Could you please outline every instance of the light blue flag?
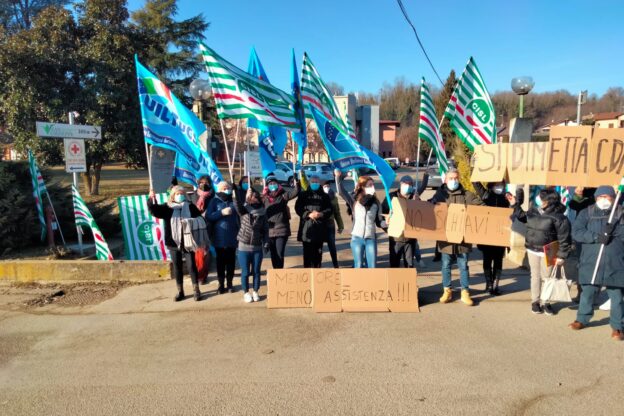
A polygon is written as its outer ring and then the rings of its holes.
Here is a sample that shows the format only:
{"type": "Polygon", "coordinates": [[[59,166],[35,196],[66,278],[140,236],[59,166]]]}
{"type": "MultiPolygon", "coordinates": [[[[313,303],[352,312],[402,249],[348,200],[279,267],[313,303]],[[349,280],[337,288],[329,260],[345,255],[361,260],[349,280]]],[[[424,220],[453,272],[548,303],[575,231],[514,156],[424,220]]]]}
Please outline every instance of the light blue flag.
{"type": "Polygon", "coordinates": [[[391,204],[390,196],[390,189],[395,179],[396,174],[386,161],[368,149],[362,146],[356,141],[342,133],[318,110],[310,104],[309,108],[318,127],[319,133],[326,149],[329,157],[335,167],[343,172],[359,168],[367,168],[374,169],[379,175],[385,190],[388,203],[391,204]]]}
{"type": "MultiPolygon", "coordinates": [[[[279,127],[266,125],[254,118],[249,118],[247,121],[247,127],[254,128],[259,130],[259,147],[260,159],[262,167],[263,175],[265,177],[276,169],[276,161],[278,156],[283,153],[287,143],[287,136],[286,129],[279,127]]],[[[268,83],[269,80],[256,52],[253,46],[250,53],[249,63],[247,72],[252,75],[268,83]]]]}
{"type": "Polygon", "coordinates": [[[176,168],[179,162],[182,169],[190,174],[184,177],[189,179],[192,174],[196,179],[203,175],[209,175],[216,186],[223,178],[211,157],[200,145],[200,138],[207,134],[205,125],[171,93],[168,87],[139,62],[135,54],[135,59],[139,97],[145,141],[151,145],[168,149],[176,152],[176,168]]]}
{"type": "Polygon", "coordinates": [[[291,131],[292,139],[297,143],[298,149],[297,161],[301,164],[303,164],[303,156],[307,146],[307,138],[305,114],[301,93],[300,82],[300,76],[297,67],[294,49],[292,49],[291,74],[291,86],[292,94],[295,100],[295,115],[301,127],[301,132],[291,131]]]}

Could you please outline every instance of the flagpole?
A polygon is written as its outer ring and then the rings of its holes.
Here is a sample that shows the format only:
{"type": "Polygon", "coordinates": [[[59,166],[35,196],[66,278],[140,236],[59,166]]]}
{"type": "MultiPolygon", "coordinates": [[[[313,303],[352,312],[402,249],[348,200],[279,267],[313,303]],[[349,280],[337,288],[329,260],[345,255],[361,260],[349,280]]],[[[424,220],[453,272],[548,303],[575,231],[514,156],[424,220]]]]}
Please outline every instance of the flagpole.
{"type": "Polygon", "coordinates": [[[421,141],[422,141],[419,136],[418,139],[417,149],[416,168],[416,185],[415,189],[418,189],[419,179],[420,156],[421,148],[421,141]]]}
{"type": "MultiPolygon", "coordinates": [[[[602,243],[597,258],[592,277],[591,284],[594,285],[602,255],[606,244],[602,243]]],[[[621,189],[618,188],[618,191],[609,216],[607,224],[611,224],[621,196],[621,189]]]]}
{"type": "Polygon", "coordinates": [[[228,168],[229,173],[231,182],[233,185],[234,179],[233,181],[232,167],[230,163],[230,159],[229,150],[227,143],[227,138],[225,132],[223,123],[223,119],[219,118],[221,128],[224,142],[224,148],[225,146],[227,160],[228,168]]]}
{"type": "Polygon", "coordinates": [[[53,205],[49,195],[49,193],[46,189],[46,195],[53,213],[58,226],[59,232],[64,246],[66,246],[66,244],[63,233],[62,232],[61,226],[56,213],[53,205]]]}
{"type": "Polygon", "coordinates": [[[148,175],[149,179],[150,189],[151,191],[153,188],[152,176],[151,169],[151,162],[150,151],[148,143],[144,140],[145,147],[146,153],[147,163],[148,175]]]}
{"type": "MultiPolygon", "coordinates": [[[[240,120],[237,120],[237,126],[235,134],[234,141],[232,157],[232,170],[234,170],[235,164],[236,155],[236,151],[239,135],[240,120]]],[[[242,164],[242,162],[239,157],[239,163],[242,164]]]]}

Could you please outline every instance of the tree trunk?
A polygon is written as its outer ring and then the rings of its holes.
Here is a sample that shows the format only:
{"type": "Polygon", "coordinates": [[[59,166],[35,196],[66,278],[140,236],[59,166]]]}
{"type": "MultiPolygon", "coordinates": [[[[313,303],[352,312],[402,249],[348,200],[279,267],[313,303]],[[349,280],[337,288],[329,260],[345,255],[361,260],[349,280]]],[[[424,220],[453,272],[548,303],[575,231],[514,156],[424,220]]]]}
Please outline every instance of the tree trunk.
{"type": "Polygon", "coordinates": [[[99,195],[99,189],[100,179],[101,175],[102,163],[94,163],[93,172],[93,178],[91,186],[91,195],[99,195]]]}
{"type": "Polygon", "coordinates": [[[83,173],[82,174],[83,184],[86,191],[87,195],[91,195],[92,182],[91,173],[91,168],[90,164],[87,164],[87,171],[83,173]]]}

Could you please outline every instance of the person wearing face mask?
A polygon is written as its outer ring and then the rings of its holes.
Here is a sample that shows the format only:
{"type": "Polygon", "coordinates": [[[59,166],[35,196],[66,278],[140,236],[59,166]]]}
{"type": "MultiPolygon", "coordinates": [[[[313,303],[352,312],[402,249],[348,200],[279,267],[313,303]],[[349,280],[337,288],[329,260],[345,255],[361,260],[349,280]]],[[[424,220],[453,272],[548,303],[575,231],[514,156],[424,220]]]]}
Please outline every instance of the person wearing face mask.
{"type": "MultiPolygon", "coordinates": [[[[439,302],[446,303],[452,301],[451,276],[451,263],[455,259],[460,273],[461,295],[461,301],[468,306],[472,306],[474,304],[469,291],[469,280],[468,257],[473,245],[466,243],[452,243],[445,241],[437,241],[437,248],[441,254],[442,266],[442,274],[443,294],[439,302]]],[[[460,184],[459,177],[459,172],[454,168],[450,168],[445,177],[445,182],[428,202],[436,204],[445,203],[445,204],[484,205],[483,201],[473,193],[467,190],[460,184]]]]}
{"type": "Polygon", "coordinates": [[[593,316],[593,299],[604,285],[611,301],[610,322],[612,338],[620,341],[624,340],[622,321],[624,317],[623,303],[624,285],[624,225],[622,221],[622,207],[617,205],[612,221],[608,222],[615,198],[615,190],[609,186],[599,186],[595,192],[595,204],[590,206],[579,213],[572,227],[572,238],[578,243],[583,244],[579,261],[579,277],[582,289],[576,320],[568,326],[574,330],[580,330],[586,327],[593,316]],[[594,283],[591,283],[599,252],[604,244],[603,251],[594,283]]]}
{"type": "Polygon", "coordinates": [[[353,196],[345,189],[341,177],[342,173],[337,168],[334,172],[336,181],[336,186],[340,195],[350,207],[352,213],[353,223],[351,234],[351,247],[354,260],[354,268],[363,268],[363,258],[365,258],[367,268],[376,268],[377,249],[376,228],[387,228],[387,224],[383,218],[382,213],[381,204],[376,196],[374,182],[369,176],[360,176],[355,187],[353,196]]]}
{"type": "MultiPolygon", "coordinates": [[[[486,286],[485,291],[495,296],[500,295],[499,283],[502,269],[503,258],[507,247],[484,245],[480,244],[476,246],[482,251],[483,257],[483,267],[486,286]]],[[[506,185],[505,182],[497,182],[489,183],[486,188],[479,182],[473,182],[476,193],[487,206],[505,208],[509,208],[510,204],[507,198],[505,189],[506,185]]],[[[520,205],[524,202],[524,191],[522,186],[516,187],[516,198],[520,205]]]]}
{"type": "Polygon", "coordinates": [[[212,233],[212,244],[215,248],[216,258],[217,274],[219,285],[218,292],[222,294],[228,291],[234,291],[232,280],[234,275],[236,256],[236,249],[238,244],[237,237],[240,225],[239,217],[236,215],[235,206],[233,199],[233,188],[227,181],[221,181],[217,186],[217,194],[210,202],[205,214],[206,219],[211,223],[212,233]]]}
{"type": "MultiPolygon", "coordinates": [[[[215,195],[211,180],[209,176],[201,176],[197,182],[197,189],[190,197],[190,201],[195,204],[202,214],[205,215],[205,212],[210,202],[215,195]]],[[[195,252],[195,259],[198,271],[198,280],[200,284],[206,284],[211,260],[211,250],[209,247],[205,249],[199,247],[195,252]]]]}
{"type": "Polygon", "coordinates": [[[267,217],[267,211],[262,202],[260,194],[252,188],[248,188],[245,194],[241,192],[237,194],[236,201],[237,212],[240,219],[240,229],[237,236],[238,242],[238,259],[241,270],[241,283],[243,292],[243,299],[245,303],[255,302],[259,301],[258,291],[260,286],[261,265],[263,257],[263,248],[267,254],[269,250],[269,225],[267,217]],[[248,281],[249,274],[253,274],[253,283],[251,293],[249,292],[248,281]]]}
{"type": "MultiPolygon", "coordinates": [[[[414,268],[417,266],[424,267],[424,263],[422,262],[420,250],[417,239],[401,237],[393,237],[389,236],[389,252],[390,268],[396,268],[405,267],[414,268]]],[[[400,180],[400,184],[398,189],[390,193],[390,198],[400,198],[410,200],[420,200],[420,195],[426,188],[428,181],[428,175],[425,174],[422,182],[416,190],[414,187],[414,182],[411,176],[407,175],[403,176],[400,180]]],[[[390,207],[386,198],[382,204],[382,213],[387,216],[390,212],[390,207]]]]}
{"type": "Polygon", "coordinates": [[[326,181],[323,185],[323,192],[329,196],[332,206],[332,213],[327,222],[327,233],[326,240],[332,263],[334,268],[339,268],[338,257],[337,259],[336,236],[336,224],[338,234],[342,234],[344,229],[344,225],[340,211],[337,195],[333,190],[329,181],[326,181]]]}
{"type": "Polygon", "coordinates": [[[185,189],[181,186],[172,186],[168,201],[164,204],[157,204],[154,191],[150,190],[147,205],[149,211],[153,216],[164,220],[165,228],[165,244],[169,250],[172,262],[172,271],[176,281],[178,292],[174,299],[177,303],[185,298],[183,286],[183,256],[187,265],[193,286],[194,292],[194,300],[199,301],[201,297],[197,277],[197,268],[195,262],[194,252],[186,250],[184,245],[182,220],[185,219],[199,217],[201,214],[198,208],[192,203],[187,200],[185,189]]]}
{"type": "Polygon", "coordinates": [[[300,192],[295,205],[295,211],[300,218],[297,240],[302,242],[303,246],[303,251],[304,267],[309,268],[320,268],[322,263],[322,246],[326,238],[327,230],[327,223],[332,213],[332,206],[328,195],[322,190],[319,178],[315,176],[309,177],[309,188],[300,192]]]}
{"type": "Polygon", "coordinates": [[[299,185],[296,181],[295,188],[288,190],[284,189],[278,182],[277,178],[273,174],[269,174],[266,178],[266,186],[263,191],[262,197],[262,201],[266,210],[269,227],[269,240],[272,266],[275,270],[284,268],[285,249],[287,241],[291,233],[290,223],[291,217],[288,202],[293,199],[297,198],[299,191],[299,185]]]}
{"type": "Polygon", "coordinates": [[[525,242],[531,277],[531,296],[532,300],[531,309],[534,314],[554,315],[555,311],[550,303],[544,303],[540,301],[542,281],[550,276],[552,271],[552,265],[546,265],[544,247],[554,242],[558,242],[558,249],[555,262],[557,266],[562,266],[569,255],[571,249],[570,222],[564,214],[566,208],[560,201],[560,194],[552,188],[541,189],[535,200],[526,212],[522,209],[518,200],[509,193],[507,197],[514,211],[512,218],[516,218],[521,222],[526,223],[527,227],[525,242]]]}

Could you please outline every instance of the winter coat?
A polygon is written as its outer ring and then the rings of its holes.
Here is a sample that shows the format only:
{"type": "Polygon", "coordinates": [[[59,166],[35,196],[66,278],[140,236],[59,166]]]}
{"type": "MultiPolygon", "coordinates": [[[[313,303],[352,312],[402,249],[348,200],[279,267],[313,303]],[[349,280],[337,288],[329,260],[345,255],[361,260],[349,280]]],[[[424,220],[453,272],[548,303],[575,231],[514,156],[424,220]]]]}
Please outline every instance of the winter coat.
{"type": "MultiPolygon", "coordinates": [[[[158,204],[148,197],[147,205],[148,209],[152,216],[164,220],[165,232],[164,241],[166,246],[169,248],[177,249],[177,245],[172,238],[171,222],[171,218],[174,210],[166,204],[158,204]]],[[[196,218],[202,214],[193,203],[189,203],[189,210],[192,218],[196,218]]],[[[183,235],[182,230],[179,234],[183,235]]]]}
{"type": "Polygon", "coordinates": [[[582,196],[578,196],[574,193],[573,193],[569,203],[569,208],[573,210],[578,214],[583,210],[595,204],[595,198],[594,194],[597,188],[583,188],[582,196]]]}
{"type": "Polygon", "coordinates": [[[240,226],[240,221],[238,215],[236,215],[236,207],[233,200],[225,201],[218,195],[211,200],[205,213],[205,217],[211,224],[211,241],[214,247],[219,248],[234,248],[238,246],[237,236],[240,226]],[[221,212],[226,207],[232,208],[232,214],[224,217],[221,212]]]}
{"type": "Polygon", "coordinates": [[[266,213],[269,227],[269,237],[273,238],[280,237],[289,237],[291,234],[290,222],[291,218],[288,202],[298,196],[299,192],[299,185],[293,189],[288,191],[281,187],[274,193],[267,194],[266,190],[262,197],[263,202],[266,209],[266,213]]]}
{"type": "Polygon", "coordinates": [[[331,217],[327,224],[330,230],[335,230],[337,225],[340,231],[344,230],[344,222],[343,222],[340,210],[338,198],[333,190],[329,190],[331,191],[327,194],[331,200],[332,208],[332,212],[331,217]]]}
{"type": "Polygon", "coordinates": [[[244,202],[243,198],[236,198],[236,209],[240,219],[240,228],[236,238],[240,243],[251,246],[260,247],[269,243],[269,224],[267,216],[267,211],[264,206],[260,205],[259,207],[255,208],[244,202]]]}
{"type": "MultiPolygon", "coordinates": [[[[419,193],[413,192],[407,196],[405,196],[401,193],[399,189],[390,193],[390,199],[396,198],[410,200],[419,200],[419,193]]],[[[405,238],[404,236],[398,237],[391,237],[390,235],[389,240],[402,243],[411,242],[417,241],[416,239],[410,238],[405,238]]],[[[382,214],[389,214],[390,210],[390,207],[387,199],[384,199],[382,206],[382,214]]],[[[387,232],[387,227],[385,231],[387,232]]]]}
{"type": "Polygon", "coordinates": [[[336,183],[339,193],[351,209],[353,220],[351,235],[366,239],[376,239],[376,227],[388,228],[382,215],[382,209],[381,204],[376,198],[368,207],[355,200],[354,196],[349,193],[344,187],[343,182],[340,177],[336,177],[336,183]]]}
{"type": "MultiPolygon", "coordinates": [[[[579,280],[581,284],[591,284],[593,274],[601,244],[597,242],[597,235],[602,231],[608,220],[610,210],[601,210],[594,204],[577,215],[572,227],[572,236],[575,242],[582,243],[582,248],[579,263],[579,280]]],[[[611,241],[605,246],[596,277],[595,284],[601,286],[624,287],[624,225],[622,217],[623,212],[622,207],[617,207],[614,217],[615,226],[611,241]]]]}
{"type": "Polygon", "coordinates": [[[203,207],[204,205],[204,209],[201,214],[205,214],[209,205],[211,200],[214,199],[215,195],[214,191],[208,194],[201,197],[199,196],[197,192],[193,193],[189,196],[189,200],[199,208],[198,205],[199,200],[202,199],[204,200],[203,207]]]}
{"type": "Polygon", "coordinates": [[[321,243],[325,241],[327,233],[327,224],[332,213],[332,206],[328,195],[321,189],[314,191],[309,189],[300,192],[295,205],[295,210],[297,214],[301,218],[297,237],[298,241],[312,243],[321,243]],[[313,211],[317,211],[321,213],[322,217],[315,221],[308,217],[313,211]]]}
{"type": "MultiPolygon", "coordinates": [[[[446,184],[443,184],[428,202],[436,204],[440,203],[453,204],[451,203],[469,205],[484,205],[483,201],[473,193],[464,189],[464,187],[460,184],[456,190],[452,191],[448,189],[446,184]]],[[[438,251],[447,254],[465,254],[470,252],[472,248],[472,245],[467,243],[460,243],[458,244],[445,241],[438,241],[437,243],[438,251]]]]}
{"type": "Polygon", "coordinates": [[[564,214],[566,208],[561,204],[557,204],[547,207],[542,211],[533,206],[526,212],[517,204],[514,207],[513,217],[526,224],[527,228],[525,239],[525,247],[530,250],[542,253],[544,246],[549,244],[555,241],[559,241],[559,248],[556,256],[563,259],[567,258],[570,253],[571,247],[570,222],[564,214]]]}
{"type": "MultiPolygon", "coordinates": [[[[477,195],[483,201],[486,206],[505,208],[509,208],[510,204],[506,197],[506,193],[498,194],[485,187],[479,182],[474,182],[472,183],[477,195]]],[[[518,205],[522,205],[524,198],[524,190],[522,186],[518,186],[516,189],[516,202],[518,205]]],[[[495,247],[495,250],[500,251],[500,247],[480,244],[476,246],[481,250],[487,250],[495,247]]]]}

